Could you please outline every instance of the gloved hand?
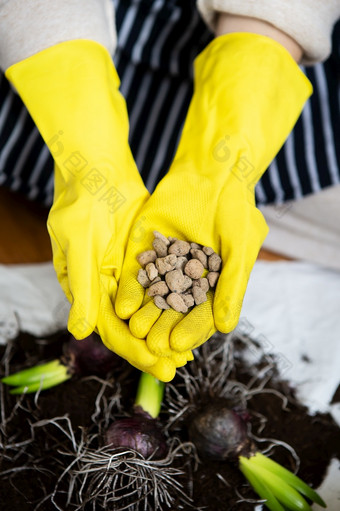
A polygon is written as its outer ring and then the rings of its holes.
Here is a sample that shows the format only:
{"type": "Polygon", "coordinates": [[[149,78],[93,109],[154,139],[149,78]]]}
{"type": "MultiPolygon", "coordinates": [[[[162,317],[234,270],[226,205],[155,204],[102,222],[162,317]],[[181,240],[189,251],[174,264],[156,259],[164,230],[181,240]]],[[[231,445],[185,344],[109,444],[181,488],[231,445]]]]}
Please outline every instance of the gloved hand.
{"type": "Polygon", "coordinates": [[[267,233],[267,227],[262,215],[255,205],[254,190],[255,185],[284,142],[297,119],[307,98],[311,93],[311,85],[290,55],[281,45],[268,37],[245,33],[233,33],[216,38],[195,60],[194,92],[176,155],[169,171],[143,208],[136,222],[143,220],[144,238],[129,240],[116,301],[116,312],[120,318],[130,318],[130,330],[136,337],[147,338],[147,345],[154,354],[166,356],[174,350],[180,352],[197,347],[208,339],[217,329],[223,332],[230,332],[237,324],[248,279],[262,243],[267,233]],[[139,265],[135,258],[138,254],[151,248],[154,229],[162,234],[212,247],[222,258],[222,270],[214,296],[209,292],[207,302],[195,307],[186,315],[170,310],[161,311],[150,301],[140,309],[145,291],[136,280],[139,265]]]}
{"type": "Polygon", "coordinates": [[[139,369],[150,372],[159,379],[170,380],[175,372],[176,363],[172,360],[160,360],[150,353],[144,341],[133,337],[124,322],[115,316],[113,305],[128,237],[134,238],[134,231],[129,230],[148,195],[133,159],[128,143],[128,119],[125,102],[118,90],[119,80],[110,56],[106,49],[98,43],[87,40],[76,40],[62,43],[44,50],[10,67],[5,74],[16,88],[48,146],[56,163],[54,202],[48,218],[48,228],[52,244],[54,265],[59,282],[72,305],[68,322],[68,330],[78,339],[85,338],[96,328],[107,346],[139,369]]]}

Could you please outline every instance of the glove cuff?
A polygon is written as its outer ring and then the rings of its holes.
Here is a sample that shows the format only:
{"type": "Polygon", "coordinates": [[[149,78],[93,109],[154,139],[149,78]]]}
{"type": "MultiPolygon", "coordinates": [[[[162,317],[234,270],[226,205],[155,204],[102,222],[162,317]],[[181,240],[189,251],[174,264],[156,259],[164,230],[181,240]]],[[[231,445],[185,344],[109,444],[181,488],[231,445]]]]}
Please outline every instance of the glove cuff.
{"type": "Polygon", "coordinates": [[[107,50],[101,44],[88,40],[75,40],[58,44],[12,66],[8,69],[6,75],[17,89],[51,152],[56,163],[55,170],[55,191],[54,206],[60,197],[64,208],[66,204],[74,204],[78,198],[82,198],[80,208],[93,208],[106,211],[110,214],[118,212],[124,218],[134,214],[141,201],[146,199],[148,194],[133,159],[128,142],[129,123],[125,100],[118,90],[119,79],[111,58],[107,50]]]}
{"type": "MultiPolygon", "coordinates": [[[[106,48],[100,44],[89,40],[73,40],[56,45],[40,52],[8,68],[5,75],[17,90],[50,150],[65,183],[78,175],[84,167],[98,166],[98,159],[101,166],[100,171],[106,179],[108,172],[112,174],[112,155],[122,152],[124,145],[128,148],[128,117],[125,101],[118,90],[120,82],[110,55],[106,48]]],[[[121,168],[117,169],[117,173],[121,172],[121,168]]],[[[135,172],[138,180],[138,171],[135,172]]]]}
{"type": "Polygon", "coordinates": [[[311,85],[287,50],[277,42],[265,36],[247,33],[233,33],[217,37],[195,60],[194,93],[190,106],[176,157],[185,159],[194,158],[196,168],[209,179],[220,180],[221,187],[231,172],[249,187],[255,185],[288,136],[302,110],[304,104],[312,91],[311,85]]]}

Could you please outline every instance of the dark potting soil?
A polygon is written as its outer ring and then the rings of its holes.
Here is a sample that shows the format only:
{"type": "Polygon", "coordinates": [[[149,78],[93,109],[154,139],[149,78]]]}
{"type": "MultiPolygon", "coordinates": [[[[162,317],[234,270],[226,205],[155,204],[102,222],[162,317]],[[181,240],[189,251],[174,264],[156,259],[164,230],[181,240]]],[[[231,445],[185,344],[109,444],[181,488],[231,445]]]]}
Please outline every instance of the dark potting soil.
{"type": "MultiPolygon", "coordinates": [[[[0,511],[51,511],[56,508],[65,511],[77,509],[72,500],[67,504],[67,484],[60,483],[52,501],[50,497],[65,469],[72,461],[72,450],[83,439],[95,432],[98,425],[103,429],[109,416],[121,415],[132,408],[140,373],[123,361],[119,370],[102,379],[95,377],[75,377],[53,389],[41,392],[38,396],[32,395],[17,397],[9,394],[9,388],[1,385],[0,460],[0,511]],[[117,400],[109,401],[115,393],[117,400]]],[[[257,445],[261,450],[271,444],[271,439],[289,444],[296,452],[300,460],[298,475],[314,488],[320,486],[332,457],[340,458],[340,429],[329,414],[310,415],[305,407],[298,402],[290,385],[278,377],[274,359],[262,358],[250,362],[247,358],[247,343],[233,340],[232,361],[227,378],[244,387],[252,434],[258,439],[257,445]]],[[[192,500],[191,505],[186,504],[173,493],[172,506],[148,504],[147,510],[180,509],[184,510],[203,509],[210,511],[254,511],[256,496],[234,463],[200,460],[188,451],[186,458],[174,459],[174,466],[186,466],[178,480],[192,500]]],[[[210,358],[211,372],[207,375],[194,365],[188,364],[185,375],[191,375],[197,390],[190,397],[182,376],[178,375],[168,388],[160,418],[170,440],[173,434],[183,442],[188,442],[186,423],[191,419],[192,407],[187,408],[190,412],[176,415],[179,409],[191,400],[192,405],[202,406],[216,397],[216,384],[205,384],[214,374],[214,359],[210,358]],[[176,403],[169,402],[176,393],[184,398],[176,403]],[[201,392],[199,383],[201,377],[203,382],[201,392]]],[[[38,339],[23,333],[7,347],[1,347],[2,362],[1,376],[61,356],[63,343],[69,336],[63,332],[44,339],[38,339]]],[[[295,458],[284,445],[276,445],[271,452],[272,457],[292,471],[295,467],[295,458]]],[[[101,511],[105,508],[89,504],[81,509],[101,511]]],[[[117,504],[105,507],[106,511],[123,509],[117,504]]],[[[138,511],[144,508],[131,505],[123,508],[138,511]]],[[[223,369],[216,355],[216,371],[223,369]]],[[[222,343],[222,337],[209,342],[222,343]]],[[[201,364],[206,362],[204,358],[198,357],[201,364]]],[[[224,392],[222,399],[230,399],[224,392]]]]}

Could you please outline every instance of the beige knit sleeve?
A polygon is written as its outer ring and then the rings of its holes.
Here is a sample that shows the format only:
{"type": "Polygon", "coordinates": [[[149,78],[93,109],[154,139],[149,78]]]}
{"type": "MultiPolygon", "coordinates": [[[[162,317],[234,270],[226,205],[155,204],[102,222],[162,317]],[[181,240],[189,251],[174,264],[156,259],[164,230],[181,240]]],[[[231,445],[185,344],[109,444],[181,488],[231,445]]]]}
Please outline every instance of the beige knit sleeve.
{"type": "Polygon", "coordinates": [[[303,48],[303,64],[308,65],[324,60],[329,56],[331,49],[331,35],[334,24],[340,17],[340,0],[197,0],[197,6],[203,18],[209,27],[214,31],[218,12],[223,12],[232,14],[257,18],[270,23],[287,34],[303,48]]]}
{"type": "Polygon", "coordinates": [[[96,41],[106,47],[112,55],[116,45],[116,35],[114,23],[113,0],[0,0],[0,68],[5,70],[10,66],[44,49],[62,42],[74,39],[88,39],[96,41]]]}

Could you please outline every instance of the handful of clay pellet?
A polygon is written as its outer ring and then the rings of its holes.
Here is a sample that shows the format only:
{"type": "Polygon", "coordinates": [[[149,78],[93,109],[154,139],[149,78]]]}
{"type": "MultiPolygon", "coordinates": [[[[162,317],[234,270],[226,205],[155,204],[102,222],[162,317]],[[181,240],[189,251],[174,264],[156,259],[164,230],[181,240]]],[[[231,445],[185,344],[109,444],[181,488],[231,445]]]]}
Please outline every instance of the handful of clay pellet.
{"type": "Polygon", "coordinates": [[[178,312],[186,313],[190,307],[201,304],[207,300],[207,293],[210,288],[214,288],[218,280],[222,261],[220,257],[212,248],[166,236],[154,230],[153,249],[143,252],[136,257],[143,269],[139,270],[137,280],[143,287],[148,289],[147,294],[152,297],[156,306],[161,309],[167,309],[171,308],[178,312]]]}

